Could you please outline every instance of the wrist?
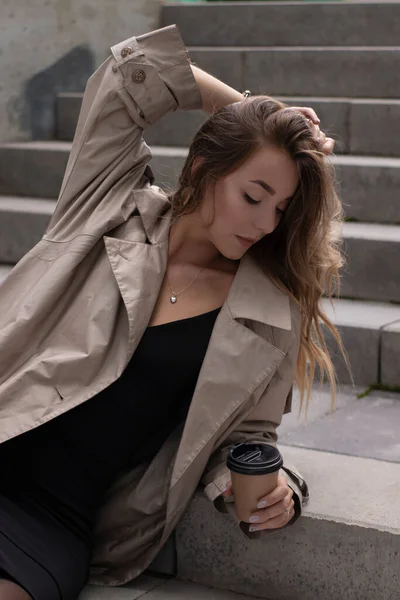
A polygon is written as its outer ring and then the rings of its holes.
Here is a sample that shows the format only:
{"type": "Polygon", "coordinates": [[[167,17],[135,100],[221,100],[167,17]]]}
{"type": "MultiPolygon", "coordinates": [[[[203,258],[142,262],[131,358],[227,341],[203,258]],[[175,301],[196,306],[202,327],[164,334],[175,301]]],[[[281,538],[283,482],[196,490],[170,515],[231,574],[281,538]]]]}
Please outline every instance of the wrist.
{"type": "Polygon", "coordinates": [[[194,76],[201,93],[203,104],[202,109],[211,114],[217,111],[221,108],[231,103],[242,101],[244,98],[243,94],[202,70],[194,65],[191,65],[194,76]]]}

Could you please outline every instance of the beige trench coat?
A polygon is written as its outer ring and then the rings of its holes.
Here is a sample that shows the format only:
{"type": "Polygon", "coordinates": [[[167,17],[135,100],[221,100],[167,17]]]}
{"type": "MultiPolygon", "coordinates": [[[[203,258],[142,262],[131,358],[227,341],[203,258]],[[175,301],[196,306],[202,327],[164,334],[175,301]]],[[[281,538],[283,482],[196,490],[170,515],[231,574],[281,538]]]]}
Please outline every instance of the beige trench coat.
{"type": "MultiPolygon", "coordinates": [[[[38,426],[93,397],[121,375],[151,318],[167,264],[171,204],[163,191],[155,185],[148,164],[152,154],[142,138],[142,131],[172,109],[201,109],[201,100],[178,29],[174,25],[126,41],[112,48],[112,54],[88,81],[73,146],[55,212],[43,239],[18,263],[0,289],[0,443],[38,426]]],[[[276,443],[276,427],[289,409],[299,343],[300,312],[294,302],[264,275],[248,253],[241,261],[228,296],[217,318],[185,424],[176,428],[153,461],[126,474],[112,487],[99,514],[91,582],[118,585],[138,576],[147,567],[171,534],[201,481],[206,495],[219,510],[234,512],[220,497],[229,476],[225,463],[227,446],[239,440],[261,440],[276,443]]],[[[286,475],[295,492],[297,520],[308,488],[296,470],[285,465],[286,475]]],[[[239,523],[245,535],[253,537],[247,525],[239,523]]]]}

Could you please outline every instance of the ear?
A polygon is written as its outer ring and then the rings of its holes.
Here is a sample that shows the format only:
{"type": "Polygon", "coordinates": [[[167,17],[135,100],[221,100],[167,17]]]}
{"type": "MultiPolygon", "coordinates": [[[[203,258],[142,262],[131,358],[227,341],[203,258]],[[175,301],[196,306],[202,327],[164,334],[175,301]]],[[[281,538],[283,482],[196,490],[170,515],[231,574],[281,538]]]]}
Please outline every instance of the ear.
{"type": "Polygon", "coordinates": [[[194,159],[191,169],[191,175],[195,175],[194,174],[201,164],[203,163],[204,159],[203,157],[199,156],[194,159]]]}

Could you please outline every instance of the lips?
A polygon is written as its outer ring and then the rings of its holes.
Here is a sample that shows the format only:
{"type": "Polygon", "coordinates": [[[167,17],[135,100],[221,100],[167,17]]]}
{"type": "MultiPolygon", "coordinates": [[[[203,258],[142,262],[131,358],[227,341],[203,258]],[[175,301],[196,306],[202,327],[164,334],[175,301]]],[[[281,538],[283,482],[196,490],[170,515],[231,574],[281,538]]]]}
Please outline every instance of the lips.
{"type": "Polygon", "coordinates": [[[248,248],[254,244],[256,240],[247,238],[243,238],[242,236],[236,236],[239,242],[244,246],[248,248]]]}
{"type": "Polygon", "coordinates": [[[256,238],[251,238],[240,236],[236,236],[240,239],[252,244],[257,242],[259,240],[256,238]]]}

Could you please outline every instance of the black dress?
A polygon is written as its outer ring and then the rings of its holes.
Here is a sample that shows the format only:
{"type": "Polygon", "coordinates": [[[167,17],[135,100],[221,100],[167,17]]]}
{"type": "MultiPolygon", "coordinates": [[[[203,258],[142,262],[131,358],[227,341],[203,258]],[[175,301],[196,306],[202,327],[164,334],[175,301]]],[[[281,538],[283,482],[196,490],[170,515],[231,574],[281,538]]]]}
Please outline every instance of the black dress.
{"type": "Polygon", "coordinates": [[[130,362],[120,378],[105,390],[86,402],[44,425],[0,445],[0,577],[15,581],[36,600],[76,600],[87,580],[92,551],[92,533],[97,511],[107,489],[120,473],[152,458],[177,424],[185,420],[219,308],[198,316],[147,328],[130,362]]]}

